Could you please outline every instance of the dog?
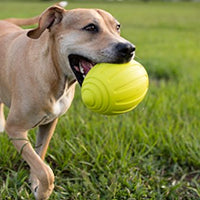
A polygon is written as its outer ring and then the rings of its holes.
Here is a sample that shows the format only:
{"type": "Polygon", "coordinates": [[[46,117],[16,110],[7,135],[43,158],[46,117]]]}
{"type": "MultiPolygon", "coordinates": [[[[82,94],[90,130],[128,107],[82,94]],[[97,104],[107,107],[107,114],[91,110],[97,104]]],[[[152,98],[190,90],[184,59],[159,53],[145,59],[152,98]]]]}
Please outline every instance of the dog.
{"type": "Polygon", "coordinates": [[[105,11],[100,9],[78,9],[66,10],[58,5],[53,5],[45,10],[40,16],[29,19],[8,19],[0,21],[0,132],[6,131],[10,139],[17,150],[30,167],[30,178],[32,191],[36,200],[44,200],[48,199],[52,192],[54,187],[54,175],[52,170],[44,161],[46,152],[56,126],[59,117],[67,111],[71,104],[74,96],[75,88],[77,82],[81,85],[88,71],[97,63],[125,63],[130,61],[135,56],[135,46],[124,38],[120,36],[120,24],[112,15],[105,11]],[[34,149],[28,139],[27,135],[28,131],[34,127],[38,127],[38,131],[36,139],[36,148],[34,149]],[[18,26],[38,23],[37,28],[29,29],[23,29],[18,26]],[[3,110],[4,105],[10,108],[6,122],[4,117],[3,110]]]}

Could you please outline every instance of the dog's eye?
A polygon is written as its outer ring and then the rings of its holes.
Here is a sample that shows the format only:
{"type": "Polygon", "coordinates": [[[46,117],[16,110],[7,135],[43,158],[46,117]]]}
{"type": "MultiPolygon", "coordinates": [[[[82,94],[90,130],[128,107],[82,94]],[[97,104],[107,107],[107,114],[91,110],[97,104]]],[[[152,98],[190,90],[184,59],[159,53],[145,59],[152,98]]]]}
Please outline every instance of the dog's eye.
{"type": "Polygon", "coordinates": [[[120,31],[120,29],[121,25],[119,24],[117,24],[116,28],[119,33],[120,31]]]}
{"type": "Polygon", "coordinates": [[[82,29],[90,32],[98,32],[98,27],[94,24],[90,24],[86,26],[82,29]]]}

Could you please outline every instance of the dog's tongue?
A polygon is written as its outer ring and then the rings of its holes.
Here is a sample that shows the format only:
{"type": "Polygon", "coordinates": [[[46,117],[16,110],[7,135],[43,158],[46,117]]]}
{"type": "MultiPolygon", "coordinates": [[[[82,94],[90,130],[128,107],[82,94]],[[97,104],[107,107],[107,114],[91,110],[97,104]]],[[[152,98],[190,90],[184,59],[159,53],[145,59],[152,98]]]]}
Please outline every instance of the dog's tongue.
{"type": "Polygon", "coordinates": [[[81,67],[85,70],[84,71],[85,76],[93,66],[93,64],[85,60],[81,60],[80,63],[81,67]]]}

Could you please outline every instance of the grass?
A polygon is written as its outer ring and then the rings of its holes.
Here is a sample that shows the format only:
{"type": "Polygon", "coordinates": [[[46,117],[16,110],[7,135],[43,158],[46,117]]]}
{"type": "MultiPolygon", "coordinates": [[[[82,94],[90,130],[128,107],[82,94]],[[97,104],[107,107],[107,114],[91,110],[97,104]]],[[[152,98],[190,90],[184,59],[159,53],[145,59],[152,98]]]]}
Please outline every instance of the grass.
{"type": "MultiPolygon", "coordinates": [[[[199,3],[133,3],[129,2],[103,3],[89,3],[71,2],[68,8],[83,7],[96,7],[105,9],[112,13],[122,24],[122,35],[134,43],[137,47],[137,60],[144,65],[148,72],[150,79],[150,87],[147,95],[143,102],[133,111],[119,116],[110,117],[98,115],[86,109],[81,100],[79,86],[73,104],[67,113],[60,119],[53,138],[51,142],[46,160],[54,170],[55,176],[55,189],[50,200],[60,199],[79,200],[138,200],[148,199],[193,200],[200,199],[200,120],[200,92],[199,88],[200,74],[200,22],[199,3]]],[[[6,134],[1,134],[0,139],[0,200],[33,199],[28,182],[29,168],[14,149],[6,134]]],[[[0,18],[12,17],[11,15],[19,17],[27,17],[36,15],[45,9],[50,3],[10,3],[1,2],[0,18]]],[[[34,145],[35,135],[33,129],[30,133],[30,139],[34,145]]]]}

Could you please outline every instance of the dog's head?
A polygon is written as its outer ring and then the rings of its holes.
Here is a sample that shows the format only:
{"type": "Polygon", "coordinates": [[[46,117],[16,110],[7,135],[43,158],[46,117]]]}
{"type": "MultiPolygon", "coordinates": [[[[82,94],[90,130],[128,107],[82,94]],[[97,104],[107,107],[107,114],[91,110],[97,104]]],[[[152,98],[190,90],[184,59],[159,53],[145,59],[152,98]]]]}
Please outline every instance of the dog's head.
{"type": "Polygon", "coordinates": [[[65,72],[66,70],[69,74],[69,70],[72,70],[81,86],[85,76],[92,67],[97,63],[125,63],[130,61],[134,57],[135,51],[134,45],[120,36],[120,24],[112,15],[105,11],[98,9],[81,9],[68,10],[55,6],[54,6],[47,9],[40,17],[39,24],[37,28],[29,31],[27,35],[31,38],[36,39],[40,37],[43,32],[47,29],[49,30],[49,36],[53,38],[54,44],[60,56],[60,61],[65,68],[65,72]]]}

